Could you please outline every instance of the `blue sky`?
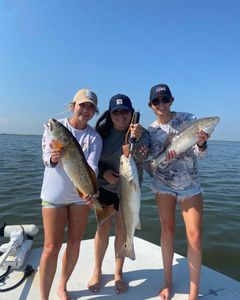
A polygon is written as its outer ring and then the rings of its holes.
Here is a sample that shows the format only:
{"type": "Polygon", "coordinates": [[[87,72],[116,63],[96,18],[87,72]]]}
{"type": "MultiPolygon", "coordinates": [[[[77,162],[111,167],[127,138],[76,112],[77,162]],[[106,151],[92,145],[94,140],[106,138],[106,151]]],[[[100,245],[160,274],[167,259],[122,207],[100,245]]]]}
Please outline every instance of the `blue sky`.
{"type": "MultiPolygon", "coordinates": [[[[107,109],[110,97],[118,93],[127,94],[132,100],[134,107],[141,111],[141,122],[146,128],[156,117],[147,105],[150,87],[158,83],[168,83],[175,98],[173,110],[191,112],[199,118],[207,116],[219,116],[221,120],[211,138],[219,140],[240,140],[240,38],[240,1],[236,0],[164,0],[67,0],[40,0],[0,0],[0,133],[43,134],[43,125],[50,117],[61,118],[68,115],[63,113],[64,107],[73,97],[76,91],[81,88],[90,88],[98,94],[100,113],[107,109]]],[[[95,123],[96,117],[91,124],[95,123]]]]}

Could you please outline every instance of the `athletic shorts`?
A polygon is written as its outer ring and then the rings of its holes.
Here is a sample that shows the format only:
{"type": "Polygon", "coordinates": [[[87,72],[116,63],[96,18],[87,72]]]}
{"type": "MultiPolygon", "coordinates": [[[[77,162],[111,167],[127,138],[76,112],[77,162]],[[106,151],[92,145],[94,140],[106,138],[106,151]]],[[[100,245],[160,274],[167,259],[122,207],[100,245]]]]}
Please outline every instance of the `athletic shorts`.
{"type": "Polygon", "coordinates": [[[193,196],[201,193],[201,189],[199,184],[197,182],[195,186],[194,186],[189,189],[182,190],[176,189],[169,187],[157,180],[154,180],[152,184],[152,190],[156,193],[158,192],[162,194],[168,194],[172,196],[177,200],[180,201],[191,198],[193,196]]]}
{"type": "Polygon", "coordinates": [[[42,208],[59,208],[66,207],[72,205],[86,205],[86,203],[82,201],[75,202],[71,203],[52,203],[42,200],[42,208]]]}
{"type": "Polygon", "coordinates": [[[107,190],[101,187],[99,187],[99,198],[98,198],[100,203],[105,205],[110,206],[112,205],[118,212],[119,209],[119,205],[120,199],[118,197],[117,193],[114,193],[107,190]]]}

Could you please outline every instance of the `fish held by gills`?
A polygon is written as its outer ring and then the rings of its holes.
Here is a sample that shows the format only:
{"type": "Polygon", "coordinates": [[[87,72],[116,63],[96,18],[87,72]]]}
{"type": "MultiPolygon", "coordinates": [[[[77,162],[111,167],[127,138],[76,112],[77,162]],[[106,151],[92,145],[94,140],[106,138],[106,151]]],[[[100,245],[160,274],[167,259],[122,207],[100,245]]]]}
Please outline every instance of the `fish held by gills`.
{"type": "Polygon", "coordinates": [[[202,131],[208,134],[212,133],[216,125],[219,123],[220,119],[219,117],[205,117],[207,118],[203,118],[199,119],[192,123],[187,125],[181,132],[174,136],[167,146],[163,152],[161,152],[159,156],[153,160],[151,164],[151,168],[153,171],[156,170],[157,165],[163,161],[166,157],[168,153],[169,149],[173,151],[178,155],[189,149],[197,143],[199,139],[198,134],[202,131]]]}
{"type": "MultiPolygon", "coordinates": [[[[52,144],[57,148],[63,148],[61,157],[61,161],[63,165],[63,168],[75,187],[80,197],[83,198],[87,195],[92,195],[96,194],[98,190],[97,185],[97,181],[96,176],[94,172],[87,162],[81,147],[76,139],[68,129],[55,119],[49,119],[48,125],[46,127],[52,139],[52,144]]],[[[116,212],[114,208],[107,206],[101,204],[96,197],[93,205],[98,225],[100,225],[109,218],[116,212]]]]}

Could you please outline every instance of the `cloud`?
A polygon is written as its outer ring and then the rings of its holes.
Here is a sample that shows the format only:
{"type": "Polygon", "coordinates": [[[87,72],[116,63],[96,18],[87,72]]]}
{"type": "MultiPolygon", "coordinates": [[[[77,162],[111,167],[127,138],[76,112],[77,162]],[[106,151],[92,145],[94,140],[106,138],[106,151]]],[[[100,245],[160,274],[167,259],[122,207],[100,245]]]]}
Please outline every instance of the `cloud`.
{"type": "Polygon", "coordinates": [[[8,123],[9,119],[7,117],[1,116],[0,117],[0,123],[8,123]]]}

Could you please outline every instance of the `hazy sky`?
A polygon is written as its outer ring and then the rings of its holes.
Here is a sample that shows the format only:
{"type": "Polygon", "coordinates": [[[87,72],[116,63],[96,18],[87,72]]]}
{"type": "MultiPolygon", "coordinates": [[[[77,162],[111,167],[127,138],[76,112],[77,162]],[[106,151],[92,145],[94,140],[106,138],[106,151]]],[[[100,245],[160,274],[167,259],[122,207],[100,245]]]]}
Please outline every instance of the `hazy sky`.
{"type": "Polygon", "coordinates": [[[64,106],[72,99],[76,91],[81,88],[90,88],[98,94],[100,113],[107,109],[110,97],[118,93],[125,93],[131,98],[135,108],[141,111],[141,123],[147,127],[156,117],[147,105],[150,87],[158,83],[168,83],[175,98],[173,109],[177,111],[186,111],[195,114],[198,118],[208,116],[220,116],[221,122],[214,131],[212,138],[220,140],[240,140],[240,0],[234,0],[120,0],[39,0],[0,0],[0,133],[43,134],[43,125],[50,117],[61,118],[67,115],[60,113],[65,110],[64,106]]]}

